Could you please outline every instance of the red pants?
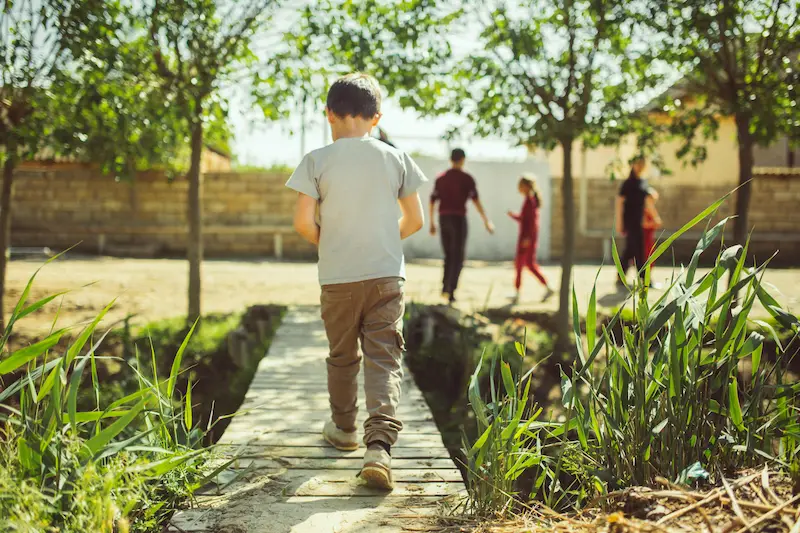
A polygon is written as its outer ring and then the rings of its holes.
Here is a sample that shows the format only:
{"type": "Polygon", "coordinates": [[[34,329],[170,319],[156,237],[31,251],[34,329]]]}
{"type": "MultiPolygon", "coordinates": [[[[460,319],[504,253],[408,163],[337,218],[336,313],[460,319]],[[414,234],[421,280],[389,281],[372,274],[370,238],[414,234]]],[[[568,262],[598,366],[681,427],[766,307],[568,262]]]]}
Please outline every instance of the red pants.
{"type": "Polygon", "coordinates": [[[655,229],[644,228],[643,230],[644,252],[645,256],[645,260],[649,259],[655,248],[655,229]]]}
{"type": "Polygon", "coordinates": [[[526,248],[518,247],[515,262],[516,274],[515,287],[518,291],[521,287],[522,271],[527,267],[540,282],[546,286],[547,282],[539,266],[536,261],[536,244],[535,241],[532,245],[526,248]]]}

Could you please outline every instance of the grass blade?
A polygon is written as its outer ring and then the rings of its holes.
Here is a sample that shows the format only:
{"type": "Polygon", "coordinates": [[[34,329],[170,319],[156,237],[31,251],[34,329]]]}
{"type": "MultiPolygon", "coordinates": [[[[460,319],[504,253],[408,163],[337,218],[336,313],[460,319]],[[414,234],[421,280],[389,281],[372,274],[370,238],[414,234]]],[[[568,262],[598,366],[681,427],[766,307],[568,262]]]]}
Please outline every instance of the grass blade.
{"type": "Polygon", "coordinates": [[[651,255],[642,268],[646,268],[651,265],[670,248],[673,242],[704,219],[715,212],[730,195],[732,193],[728,193],[705,209],[672,235],[663,241],[651,255]]]}
{"type": "Polygon", "coordinates": [[[21,367],[44,353],[58,343],[63,335],[67,330],[63,329],[54,333],[43,340],[14,352],[7,358],[0,362],[0,375],[5,375],[21,367]]]}
{"type": "Polygon", "coordinates": [[[96,456],[104,446],[106,446],[111,440],[122,432],[144,408],[149,398],[144,398],[131,409],[127,414],[123,416],[91,438],[85,444],[87,450],[92,457],[96,456]]]}
{"type": "Polygon", "coordinates": [[[187,432],[191,431],[192,427],[192,414],[192,381],[190,376],[187,388],[185,397],[184,418],[185,426],[187,432]]]}
{"type": "Polygon", "coordinates": [[[192,326],[183,341],[178,351],[177,352],[171,368],[169,379],[167,385],[167,397],[172,398],[180,369],[183,355],[197,325],[199,320],[199,318],[192,326]]]}
{"type": "Polygon", "coordinates": [[[597,340],[596,329],[597,306],[596,301],[597,276],[599,276],[599,270],[593,285],[586,316],[586,335],[588,350],[591,353],[594,349],[597,340]]]}
{"type": "Polygon", "coordinates": [[[729,412],[731,420],[739,431],[744,431],[743,419],[743,415],[738,395],[738,387],[736,377],[731,378],[728,390],[729,400],[729,412]]]}
{"type": "Polygon", "coordinates": [[[83,358],[76,364],[71,376],[67,398],[67,411],[71,426],[73,431],[77,431],[77,421],[76,417],[77,411],[77,397],[80,386],[83,373],[87,360],[87,358],[83,358]]]}
{"type": "Polygon", "coordinates": [[[104,318],[106,314],[114,304],[116,300],[114,300],[107,305],[83,331],[79,335],[75,341],[69,348],[66,355],[66,365],[69,366],[79,353],[95,330],[100,321],[104,318]]]}

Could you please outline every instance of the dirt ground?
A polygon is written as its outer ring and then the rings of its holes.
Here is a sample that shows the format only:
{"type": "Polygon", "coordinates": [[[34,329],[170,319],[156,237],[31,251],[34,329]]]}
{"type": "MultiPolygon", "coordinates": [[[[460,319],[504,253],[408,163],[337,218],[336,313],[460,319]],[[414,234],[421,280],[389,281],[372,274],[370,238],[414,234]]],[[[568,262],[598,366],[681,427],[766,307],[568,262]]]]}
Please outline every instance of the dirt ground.
{"type": "MultiPolygon", "coordinates": [[[[29,303],[55,293],[69,291],[42,310],[24,319],[15,330],[27,335],[48,331],[59,312],[59,326],[73,325],[92,318],[110,302],[117,298],[110,316],[111,322],[133,314],[133,321],[140,324],[159,319],[185,314],[187,303],[187,262],[179,259],[133,259],[72,257],[51,262],[41,270],[32,289],[29,303]]],[[[240,311],[249,305],[268,303],[288,305],[319,303],[319,293],[315,264],[271,261],[208,261],[203,266],[203,313],[240,311]]],[[[457,304],[465,310],[507,306],[513,280],[512,264],[469,263],[462,274],[457,304]]],[[[580,307],[584,310],[598,269],[598,303],[612,308],[620,302],[614,283],[614,268],[594,265],[580,265],[575,268],[575,279],[580,307]]],[[[441,303],[440,288],[441,262],[431,261],[408,265],[407,292],[410,300],[423,303],[441,303]]],[[[12,309],[30,277],[43,264],[41,259],[12,260],[7,276],[6,314],[12,309]]],[[[768,272],[766,279],[780,291],[778,300],[795,312],[800,298],[800,271],[775,269],[768,272]]],[[[544,289],[529,275],[523,284],[523,298],[518,307],[523,310],[556,311],[557,296],[544,304],[540,302],[544,289]]],[[[544,271],[551,284],[557,288],[560,278],[560,268],[549,264],[544,271]]],[[[671,274],[667,268],[657,269],[657,278],[664,280],[671,274]]],[[[757,314],[766,315],[765,310],[759,308],[757,314]]]]}

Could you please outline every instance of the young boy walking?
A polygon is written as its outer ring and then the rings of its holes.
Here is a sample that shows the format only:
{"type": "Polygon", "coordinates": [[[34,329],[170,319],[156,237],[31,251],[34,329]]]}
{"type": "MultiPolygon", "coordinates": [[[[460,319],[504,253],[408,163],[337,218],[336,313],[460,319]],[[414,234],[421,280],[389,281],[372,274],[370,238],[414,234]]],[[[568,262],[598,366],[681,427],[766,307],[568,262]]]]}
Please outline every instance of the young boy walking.
{"type": "Polygon", "coordinates": [[[356,424],[358,376],[362,359],[358,350],[359,340],[364,355],[365,391],[368,416],[364,426],[364,443],[367,447],[360,476],[372,487],[392,489],[391,448],[403,426],[397,415],[403,374],[402,367],[405,264],[401,241],[421,229],[424,223],[423,208],[417,190],[427,179],[408,155],[369,135],[380,119],[381,95],[377,81],[369,75],[354,73],[338,79],[328,91],[326,108],[334,143],[306,155],[286,184],[299,193],[295,209],[294,224],[297,232],[319,248],[319,281],[321,285],[321,312],[330,348],[327,360],[328,384],[332,417],[324,423],[323,436],[328,443],[340,450],[356,450],[359,446],[356,424]],[[402,217],[397,217],[398,203],[402,217]],[[319,210],[319,224],[316,217],[317,206],[319,210]]]}

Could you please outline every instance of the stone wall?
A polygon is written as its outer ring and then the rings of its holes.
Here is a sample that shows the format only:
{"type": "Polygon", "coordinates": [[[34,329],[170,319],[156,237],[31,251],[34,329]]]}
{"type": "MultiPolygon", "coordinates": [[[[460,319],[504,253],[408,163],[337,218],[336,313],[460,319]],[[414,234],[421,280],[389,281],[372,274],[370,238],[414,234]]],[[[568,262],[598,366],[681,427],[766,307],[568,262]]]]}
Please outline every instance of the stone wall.
{"type": "MultiPolygon", "coordinates": [[[[161,173],[140,174],[133,183],[117,182],[92,169],[77,165],[70,168],[21,168],[16,174],[13,207],[12,245],[22,247],[45,246],[60,250],[77,245],[77,249],[85,252],[135,256],[184,256],[186,248],[186,205],[187,183],[183,178],[170,183],[161,173]]],[[[292,211],[296,194],[284,187],[286,174],[226,173],[207,173],[204,178],[205,252],[208,257],[278,257],[310,259],[316,256],[315,249],[296,235],[292,227],[292,211]]],[[[761,260],[779,251],[774,264],[800,265],[800,175],[759,175],[754,180],[750,216],[753,233],[752,251],[761,260]]],[[[580,261],[602,261],[609,247],[614,218],[614,202],[620,182],[603,179],[587,179],[585,229],[581,231],[580,180],[575,180],[576,259],[580,261]]],[[[707,206],[731,190],[734,186],[674,183],[665,178],[654,184],[661,194],[658,206],[668,232],[676,230],[707,206]]],[[[561,179],[554,178],[552,184],[551,258],[558,259],[562,253],[563,233],[561,179]]],[[[676,261],[687,261],[702,227],[698,227],[675,245],[676,261]]],[[[732,198],[720,209],[720,217],[733,213],[732,198]]]]}
{"type": "MultiPolygon", "coordinates": [[[[800,176],[780,175],[760,175],[754,179],[750,210],[750,225],[753,231],[750,253],[760,260],[768,259],[776,251],[780,252],[772,264],[800,265],[800,176]]],[[[586,196],[588,208],[586,216],[585,231],[581,232],[580,215],[580,180],[575,180],[574,191],[576,226],[576,261],[600,261],[610,249],[610,237],[614,222],[614,202],[621,182],[604,179],[588,179],[586,196]]],[[[653,184],[658,190],[660,196],[657,207],[664,221],[666,233],[677,230],[707,207],[733,189],[733,185],[671,184],[668,178],[653,184]]],[[[552,256],[557,259],[563,254],[562,179],[553,179],[554,217],[552,221],[552,256]]],[[[676,262],[685,262],[690,258],[704,225],[698,225],[673,246],[676,262]]],[[[734,214],[734,198],[733,194],[720,209],[717,219],[734,214]]],[[[732,236],[733,222],[728,225],[728,236],[732,236]]],[[[672,262],[671,254],[660,261],[672,262]]],[[[610,262],[610,255],[604,258],[610,262]]]]}
{"type": "MultiPolygon", "coordinates": [[[[23,168],[16,173],[13,206],[12,246],[47,246],[59,250],[76,245],[80,251],[126,255],[181,256],[186,251],[186,200],[188,183],[184,178],[169,182],[161,173],[142,173],[133,183],[117,182],[93,169],[77,165],[70,168],[23,168]]],[[[205,252],[207,256],[283,256],[291,258],[312,258],[316,251],[292,230],[292,210],[296,195],[284,187],[287,175],[226,172],[204,174],[205,252]]]]}

